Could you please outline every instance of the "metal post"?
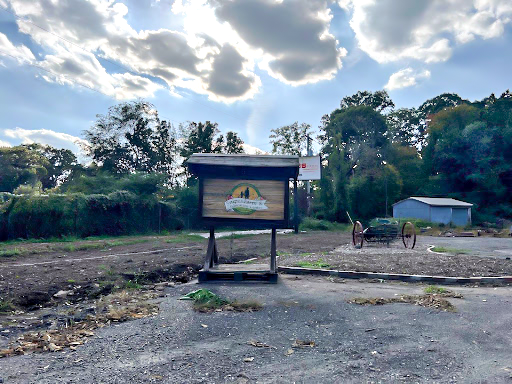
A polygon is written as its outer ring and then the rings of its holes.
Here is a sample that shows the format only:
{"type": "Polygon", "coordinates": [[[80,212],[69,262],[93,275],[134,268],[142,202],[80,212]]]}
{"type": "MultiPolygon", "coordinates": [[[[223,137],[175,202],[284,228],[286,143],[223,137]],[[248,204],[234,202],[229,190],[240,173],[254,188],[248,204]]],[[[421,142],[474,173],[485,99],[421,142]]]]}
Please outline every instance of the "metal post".
{"type": "MultiPolygon", "coordinates": [[[[310,200],[311,200],[310,196],[311,192],[311,187],[310,182],[308,179],[306,182],[306,204],[307,202],[306,212],[308,217],[310,214],[310,204],[311,206],[310,200]]],[[[311,141],[311,139],[309,135],[307,135],[307,156],[312,156],[311,141]]]]}
{"type": "Polygon", "coordinates": [[[298,233],[299,227],[298,205],[298,198],[297,183],[297,179],[294,179],[294,225],[295,233],[298,233]]]}
{"type": "Polygon", "coordinates": [[[276,254],[277,254],[276,249],[276,228],[272,228],[271,235],[271,249],[270,268],[270,272],[272,273],[276,273],[277,269],[276,254]]]}

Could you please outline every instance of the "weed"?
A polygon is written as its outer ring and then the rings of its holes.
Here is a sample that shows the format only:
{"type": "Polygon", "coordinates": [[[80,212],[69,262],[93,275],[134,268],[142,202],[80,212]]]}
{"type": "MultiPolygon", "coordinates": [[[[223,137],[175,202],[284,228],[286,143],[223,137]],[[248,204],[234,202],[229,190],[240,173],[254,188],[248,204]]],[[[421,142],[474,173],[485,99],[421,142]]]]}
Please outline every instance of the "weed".
{"type": "Polygon", "coordinates": [[[199,235],[191,234],[180,234],[178,235],[173,237],[165,241],[168,243],[178,243],[197,242],[204,242],[206,239],[199,235]]]}
{"type": "Polygon", "coordinates": [[[300,256],[303,257],[307,257],[311,255],[311,253],[301,253],[300,256]]]}
{"type": "Polygon", "coordinates": [[[132,289],[137,290],[142,288],[142,285],[137,282],[137,280],[129,280],[124,283],[123,288],[128,289],[132,289]]]}
{"type": "Polygon", "coordinates": [[[22,251],[19,249],[17,248],[13,248],[15,249],[0,250],[0,257],[10,257],[17,256],[22,254],[22,251]]]}
{"type": "Polygon", "coordinates": [[[433,252],[444,253],[451,253],[456,255],[459,254],[468,254],[469,252],[468,250],[452,248],[444,247],[434,247],[431,249],[433,252]]]}
{"type": "Polygon", "coordinates": [[[318,261],[311,261],[313,262],[307,261],[300,261],[296,263],[297,268],[298,267],[309,268],[323,269],[321,268],[328,268],[331,266],[330,265],[326,263],[321,259],[316,260],[318,261]]]}
{"type": "Polygon", "coordinates": [[[351,226],[347,224],[343,224],[335,222],[332,222],[324,220],[320,220],[312,218],[304,218],[299,226],[300,230],[319,230],[342,231],[347,231],[351,229],[351,226]]]}
{"type": "Polygon", "coordinates": [[[433,285],[428,285],[424,290],[425,293],[428,294],[440,294],[448,292],[448,290],[444,288],[433,285]]]}
{"type": "Polygon", "coordinates": [[[230,301],[217,295],[206,289],[198,289],[200,290],[193,291],[180,298],[180,300],[190,300],[194,301],[193,307],[195,311],[202,312],[227,311],[250,312],[262,309],[262,306],[259,302],[253,301],[230,301]]]}
{"type": "Polygon", "coordinates": [[[111,268],[110,268],[105,265],[100,265],[98,268],[106,273],[106,275],[111,276],[115,275],[115,271],[111,268]]]}
{"type": "Polygon", "coordinates": [[[11,302],[6,300],[0,300],[0,314],[5,314],[10,312],[14,310],[15,309],[11,302]]]}
{"type": "Polygon", "coordinates": [[[456,308],[447,300],[441,296],[436,294],[427,294],[423,295],[402,295],[398,297],[388,298],[362,298],[360,297],[348,300],[349,303],[361,305],[382,305],[392,303],[406,303],[446,311],[455,312],[456,308]]]}
{"type": "Polygon", "coordinates": [[[68,279],[67,282],[70,283],[74,283],[77,282],[73,279],[68,279]]]}

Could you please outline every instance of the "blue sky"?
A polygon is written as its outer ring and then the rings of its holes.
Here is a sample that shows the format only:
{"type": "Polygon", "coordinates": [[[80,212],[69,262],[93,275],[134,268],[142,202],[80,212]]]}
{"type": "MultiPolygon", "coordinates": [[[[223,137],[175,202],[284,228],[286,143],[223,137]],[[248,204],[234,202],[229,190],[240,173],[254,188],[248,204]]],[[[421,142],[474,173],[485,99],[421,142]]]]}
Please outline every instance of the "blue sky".
{"type": "Polygon", "coordinates": [[[443,92],[454,92],[470,100],[482,99],[493,92],[499,94],[510,87],[510,63],[512,59],[512,2],[508,0],[341,0],[337,2],[321,0],[121,0],[0,0],[0,145],[40,142],[77,151],[82,132],[94,122],[96,114],[105,114],[109,106],[142,97],[154,104],[163,119],[170,119],[175,125],[188,121],[216,121],[223,132],[235,130],[247,144],[269,151],[268,137],[271,129],[298,121],[317,127],[322,116],[336,108],[342,98],[358,91],[387,89],[397,107],[413,107],[443,92]]]}

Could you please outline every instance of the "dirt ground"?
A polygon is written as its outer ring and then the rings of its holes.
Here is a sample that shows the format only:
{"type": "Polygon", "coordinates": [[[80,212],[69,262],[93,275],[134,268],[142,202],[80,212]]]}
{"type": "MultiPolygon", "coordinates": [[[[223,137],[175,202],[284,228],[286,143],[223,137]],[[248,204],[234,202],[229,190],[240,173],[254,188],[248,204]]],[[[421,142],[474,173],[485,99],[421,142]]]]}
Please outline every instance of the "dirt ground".
{"type": "MultiPolygon", "coordinates": [[[[175,235],[58,243],[19,243],[2,245],[0,251],[13,255],[0,257],[0,303],[13,303],[15,311],[0,312],[0,355],[21,340],[29,345],[35,340],[53,351],[0,358],[0,383],[122,383],[126,382],[203,383],[261,383],[410,382],[500,382],[512,379],[510,307],[511,287],[451,287],[464,298],[447,298],[455,312],[419,307],[415,299],[406,304],[399,297],[422,294],[425,285],[288,276],[282,275],[278,284],[210,284],[197,286],[194,279],[203,262],[207,241],[196,236],[175,235]],[[261,311],[240,313],[232,312],[196,313],[189,302],[176,301],[179,296],[203,286],[231,300],[252,300],[264,305],[261,311]],[[86,327],[81,335],[68,335],[63,349],[49,341],[57,340],[56,332],[72,332],[78,326],[86,327]],[[393,303],[374,306],[360,306],[356,302],[393,303]],[[134,308],[120,307],[120,301],[134,308]],[[297,340],[307,344],[297,348],[297,340]]],[[[349,270],[457,276],[489,276],[512,275],[512,263],[507,257],[512,239],[451,239],[419,236],[415,250],[407,250],[397,242],[388,246],[368,245],[356,250],[350,243],[350,234],[341,232],[310,232],[278,235],[278,261],[279,265],[321,264],[326,268],[349,270]],[[440,254],[431,252],[432,245],[453,247],[450,252],[440,254]]],[[[227,263],[250,259],[257,263],[268,263],[270,234],[217,239],[221,262],[227,263]]]]}
{"type": "MultiPolygon", "coordinates": [[[[182,236],[143,237],[131,238],[134,244],[111,246],[100,248],[77,250],[91,245],[94,241],[73,242],[72,247],[51,243],[20,243],[3,246],[2,250],[17,249],[20,254],[9,257],[0,257],[0,298],[23,308],[31,308],[57,301],[79,301],[86,297],[98,297],[126,284],[137,285],[171,280],[186,283],[201,268],[208,240],[182,236]],[[53,297],[60,291],[70,292],[60,298],[53,297]]],[[[506,258],[507,247],[512,249],[512,239],[469,239],[476,244],[485,244],[488,251],[483,257],[482,245],[465,254],[438,254],[429,251],[430,245],[440,242],[447,243],[446,238],[419,237],[415,250],[405,249],[400,242],[393,243],[388,247],[384,245],[366,245],[361,249],[355,249],[350,243],[350,233],[330,231],[278,235],[278,264],[283,265],[297,265],[304,262],[321,262],[334,269],[362,271],[455,276],[493,276],[512,275],[512,261],[506,258]],[[493,252],[500,257],[488,257],[498,245],[501,253],[493,252]]],[[[221,262],[225,263],[255,258],[260,262],[267,262],[270,248],[270,234],[233,238],[217,239],[221,262]]],[[[460,248],[468,248],[468,239],[451,239],[451,244],[458,245],[452,241],[461,241],[460,248]]]]}
{"type": "Polygon", "coordinates": [[[277,285],[228,283],[198,285],[194,282],[165,288],[158,315],[102,328],[74,351],[68,349],[60,352],[30,354],[0,359],[0,379],[8,383],[338,383],[382,382],[387,383],[506,383],[512,379],[510,306],[511,287],[484,288],[464,287],[451,288],[464,298],[448,298],[457,311],[449,312],[402,303],[365,306],[350,303],[354,297],[382,297],[391,298],[404,294],[422,294],[424,285],[334,280],[309,276],[299,277],[282,275],[277,285]],[[235,300],[251,299],[261,303],[264,307],[258,312],[225,312],[199,313],[192,310],[190,302],[177,300],[180,296],[200,287],[208,288],[220,296],[235,300]]]}

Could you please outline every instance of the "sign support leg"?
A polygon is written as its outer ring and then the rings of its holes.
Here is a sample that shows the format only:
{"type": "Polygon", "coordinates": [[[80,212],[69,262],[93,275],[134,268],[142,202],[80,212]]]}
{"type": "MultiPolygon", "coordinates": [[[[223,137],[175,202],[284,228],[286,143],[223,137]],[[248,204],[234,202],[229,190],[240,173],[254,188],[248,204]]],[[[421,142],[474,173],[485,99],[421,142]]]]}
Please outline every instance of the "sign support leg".
{"type": "Polygon", "coordinates": [[[296,234],[298,233],[299,227],[298,207],[298,194],[297,181],[295,178],[294,183],[294,229],[296,234]]]}
{"type": "Polygon", "coordinates": [[[211,268],[213,268],[218,262],[218,256],[216,244],[214,230],[214,226],[210,227],[210,233],[207,251],[204,266],[204,270],[207,271],[211,268]]]}
{"type": "Polygon", "coordinates": [[[276,258],[277,254],[276,249],[276,228],[272,228],[271,237],[271,249],[270,268],[270,272],[272,273],[276,273],[277,271],[277,265],[276,258]]]}

